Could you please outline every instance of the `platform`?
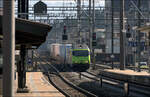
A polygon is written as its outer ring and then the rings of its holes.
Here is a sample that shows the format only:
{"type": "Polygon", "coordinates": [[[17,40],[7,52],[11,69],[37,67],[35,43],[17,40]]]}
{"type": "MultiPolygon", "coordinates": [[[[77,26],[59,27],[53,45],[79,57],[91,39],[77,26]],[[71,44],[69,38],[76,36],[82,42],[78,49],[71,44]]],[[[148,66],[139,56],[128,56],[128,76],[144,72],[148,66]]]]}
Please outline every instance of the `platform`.
{"type": "Polygon", "coordinates": [[[150,73],[149,73],[145,71],[137,72],[133,70],[125,69],[126,70],[113,69],[105,69],[105,71],[109,72],[122,74],[125,75],[138,76],[149,76],[150,78],[150,73]]]}
{"type": "Polygon", "coordinates": [[[14,87],[15,97],[66,97],[60,92],[45,79],[42,73],[43,72],[27,72],[26,75],[27,80],[26,78],[26,84],[30,91],[29,93],[19,93],[15,92],[17,91],[17,85],[18,87],[17,82],[18,82],[17,79],[15,80],[14,87]]]}
{"type": "Polygon", "coordinates": [[[144,71],[138,72],[137,72],[133,70],[125,69],[127,70],[112,69],[103,69],[105,70],[101,70],[100,73],[100,74],[108,77],[113,78],[124,81],[130,82],[137,83],[150,86],[150,73],[144,71]]]}

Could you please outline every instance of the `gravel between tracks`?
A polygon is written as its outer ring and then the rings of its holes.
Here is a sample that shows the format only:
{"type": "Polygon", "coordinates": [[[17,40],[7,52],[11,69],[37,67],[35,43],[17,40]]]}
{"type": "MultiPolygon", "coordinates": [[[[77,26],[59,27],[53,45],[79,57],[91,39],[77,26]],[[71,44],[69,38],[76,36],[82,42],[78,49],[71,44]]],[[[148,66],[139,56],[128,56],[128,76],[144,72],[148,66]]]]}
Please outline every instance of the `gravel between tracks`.
{"type": "MultiPolygon", "coordinates": [[[[100,83],[98,81],[90,80],[91,79],[81,77],[81,80],[79,77],[77,73],[73,72],[67,73],[68,72],[64,73],[63,72],[63,76],[64,76],[71,82],[84,89],[85,89],[90,92],[100,97],[125,97],[124,93],[122,89],[115,90],[114,88],[109,88],[108,89],[107,84],[104,83],[105,86],[101,87],[100,88],[100,83]]],[[[134,97],[136,96],[130,95],[127,97],[134,97]]]]}
{"type": "MultiPolygon", "coordinates": [[[[76,72],[61,72],[60,74],[66,78],[71,82],[80,87],[86,90],[99,96],[100,97],[124,97],[123,91],[121,89],[121,93],[119,89],[119,91],[115,91],[117,90],[111,88],[105,87],[104,86],[101,88],[99,83],[97,80],[97,82],[93,80],[88,80],[90,79],[86,78],[85,77],[80,79],[77,74],[76,72]]],[[[51,74],[50,77],[51,80],[56,83],[57,86],[62,89],[66,91],[72,96],[69,97],[87,97],[86,95],[82,95],[81,93],[81,95],[72,88],[65,88],[69,85],[62,83],[61,82],[63,81],[54,74],[51,74]]],[[[127,96],[130,97],[135,97],[133,96],[127,96]]],[[[95,72],[96,74],[99,72],[95,72]]]]}
{"type": "Polygon", "coordinates": [[[60,88],[60,89],[64,91],[68,94],[71,96],[69,97],[88,97],[82,93],[81,93],[77,90],[72,87],[69,86],[69,85],[62,81],[62,79],[58,76],[54,74],[50,74],[49,76],[51,81],[54,83],[55,83],[56,86],[60,88]]]}

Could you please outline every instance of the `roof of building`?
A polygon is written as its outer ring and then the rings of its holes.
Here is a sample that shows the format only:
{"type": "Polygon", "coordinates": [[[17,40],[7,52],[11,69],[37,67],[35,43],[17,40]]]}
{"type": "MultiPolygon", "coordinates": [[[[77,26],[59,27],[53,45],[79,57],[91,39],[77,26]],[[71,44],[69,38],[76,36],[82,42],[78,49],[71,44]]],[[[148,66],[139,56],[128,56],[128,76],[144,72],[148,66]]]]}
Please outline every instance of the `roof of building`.
{"type": "MultiPolygon", "coordinates": [[[[51,29],[52,27],[50,25],[37,22],[35,22],[28,20],[16,18],[16,34],[15,32],[16,36],[16,44],[17,48],[22,44],[26,45],[29,48],[31,48],[31,46],[38,46],[46,40],[46,37],[48,33],[51,29]]],[[[1,40],[3,38],[2,33],[2,16],[0,16],[0,34],[1,38],[0,36],[1,40]]]]}

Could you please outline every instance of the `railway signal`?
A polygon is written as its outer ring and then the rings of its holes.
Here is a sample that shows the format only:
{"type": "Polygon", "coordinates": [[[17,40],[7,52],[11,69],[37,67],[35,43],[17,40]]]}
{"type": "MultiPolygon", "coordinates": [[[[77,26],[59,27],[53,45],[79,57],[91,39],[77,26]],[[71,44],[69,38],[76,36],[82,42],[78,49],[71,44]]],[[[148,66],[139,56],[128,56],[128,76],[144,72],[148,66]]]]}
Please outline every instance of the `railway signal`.
{"type": "Polygon", "coordinates": [[[64,26],[64,34],[66,34],[66,26],[64,26]]]}
{"type": "Polygon", "coordinates": [[[92,46],[96,46],[97,45],[96,38],[96,33],[92,33],[92,46]]]}
{"type": "Polygon", "coordinates": [[[68,40],[68,36],[66,34],[66,26],[64,26],[63,32],[64,34],[62,36],[62,40],[68,40]]]}
{"type": "Polygon", "coordinates": [[[94,40],[92,43],[92,46],[96,46],[97,44],[96,40],[95,42],[94,40]]]}
{"type": "Polygon", "coordinates": [[[93,33],[92,36],[92,40],[96,40],[96,33],[93,33]]]}
{"type": "Polygon", "coordinates": [[[129,24],[127,27],[127,30],[126,37],[129,38],[131,37],[130,28],[129,24]]]}
{"type": "Polygon", "coordinates": [[[130,38],[131,37],[131,33],[127,32],[126,35],[127,38],[130,38]]]}
{"type": "Polygon", "coordinates": [[[68,40],[68,36],[64,34],[63,36],[62,34],[62,40],[68,40]]]}

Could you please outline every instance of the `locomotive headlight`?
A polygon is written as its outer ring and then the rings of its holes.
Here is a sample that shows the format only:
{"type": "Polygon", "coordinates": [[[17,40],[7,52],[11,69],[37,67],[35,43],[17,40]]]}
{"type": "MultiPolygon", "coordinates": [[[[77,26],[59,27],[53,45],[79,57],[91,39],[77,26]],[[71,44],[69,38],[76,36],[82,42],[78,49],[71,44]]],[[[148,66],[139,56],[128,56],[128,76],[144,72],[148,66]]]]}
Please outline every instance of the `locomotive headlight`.
{"type": "Polygon", "coordinates": [[[78,61],[74,61],[74,63],[78,63],[78,61]]]}
{"type": "Polygon", "coordinates": [[[88,61],[85,61],[85,63],[88,63],[88,61]]]}

